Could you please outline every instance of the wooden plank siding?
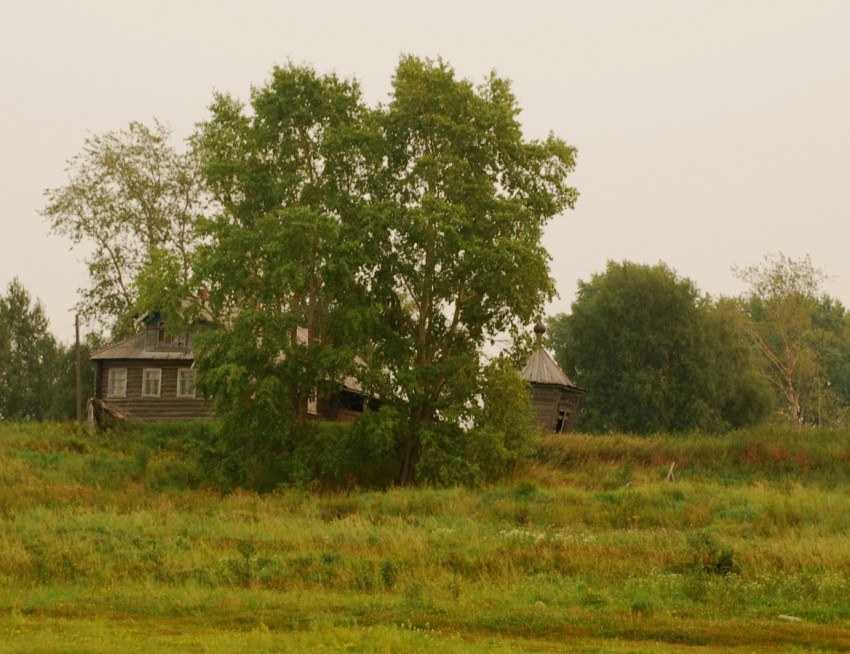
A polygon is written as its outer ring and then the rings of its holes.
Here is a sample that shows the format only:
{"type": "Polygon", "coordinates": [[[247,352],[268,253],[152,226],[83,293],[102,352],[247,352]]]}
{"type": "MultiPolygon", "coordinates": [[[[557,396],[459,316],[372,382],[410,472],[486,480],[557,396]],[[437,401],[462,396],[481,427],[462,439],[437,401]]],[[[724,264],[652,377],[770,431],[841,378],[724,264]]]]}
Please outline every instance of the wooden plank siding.
{"type": "Polygon", "coordinates": [[[180,360],[176,361],[160,360],[154,361],[118,359],[114,360],[97,360],[95,395],[131,418],[147,420],[166,419],[191,419],[211,417],[213,412],[212,402],[201,397],[177,397],[178,370],[187,368],[191,365],[191,361],[180,360]],[[126,397],[108,397],[108,370],[113,369],[127,369],[126,397]],[[146,369],[161,369],[160,397],[142,397],[143,371],[146,369]]]}
{"type": "Polygon", "coordinates": [[[531,401],[538,426],[547,433],[554,432],[566,433],[571,431],[580,396],[578,392],[553,385],[533,384],[531,390],[531,401]],[[560,426],[561,412],[563,412],[564,424],[560,426]]]}
{"type": "Polygon", "coordinates": [[[553,386],[533,385],[531,391],[531,399],[538,426],[543,430],[547,432],[551,432],[558,416],[558,405],[560,397],[560,388],[553,386]]]}
{"type": "MultiPolygon", "coordinates": [[[[579,399],[584,392],[571,381],[541,344],[538,344],[519,375],[530,384],[531,401],[538,427],[545,432],[566,433],[572,430],[573,423],[578,407],[579,399]]],[[[541,336],[545,331],[545,326],[539,324],[535,328],[535,333],[541,336]]]]}

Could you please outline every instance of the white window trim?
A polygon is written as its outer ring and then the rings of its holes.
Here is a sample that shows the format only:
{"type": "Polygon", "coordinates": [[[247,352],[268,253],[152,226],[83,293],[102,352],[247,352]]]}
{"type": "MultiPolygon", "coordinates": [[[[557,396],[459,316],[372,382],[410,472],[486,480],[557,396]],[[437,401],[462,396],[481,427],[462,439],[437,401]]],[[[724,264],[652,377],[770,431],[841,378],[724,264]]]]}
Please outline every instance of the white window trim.
{"type": "Polygon", "coordinates": [[[142,374],[142,386],[141,393],[142,397],[161,397],[162,377],[162,369],[144,368],[142,374]],[[156,373],[157,385],[157,391],[155,394],[147,392],[148,373],[156,373]]]}
{"type": "Polygon", "coordinates": [[[106,397],[109,398],[126,398],[128,368],[108,368],[107,380],[106,397]],[[123,382],[120,387],[120,392],[113,392],[115,384],[120,378],[117,373],[122,373],[123,378],[123,382]]]}
{"type": "Polygon", "coordinates": [[[195,372],[193,368],[179,368],[177,374],[177,385],[176,396],[180,398],[195,398],[196,396],[194,375],[195,377],[195,372]],[[183,383],[183,379],[186,374],[191,374],[192,377],[191,392],[182,393],[183,383]]]}

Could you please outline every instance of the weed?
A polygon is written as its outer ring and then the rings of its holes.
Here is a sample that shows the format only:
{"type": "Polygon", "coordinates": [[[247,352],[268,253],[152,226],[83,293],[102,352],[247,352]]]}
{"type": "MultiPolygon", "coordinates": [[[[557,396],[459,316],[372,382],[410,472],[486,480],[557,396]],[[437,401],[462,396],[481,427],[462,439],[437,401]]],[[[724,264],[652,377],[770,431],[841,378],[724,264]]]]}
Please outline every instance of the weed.
{"type": "Polygon", "coordinates": [[[689,543],[693,550],[693,566],[699,572],[717,575],[737,574],[741,572],[740,566],[735,560],[735,554],[731,547],[720,544],[715,537],[703,530],[690,536],[689,543]]]}
{"type": "Polygon", "coordinates": [[[402,605],[406,608],[420,611],[429,610],[433,607],[433,600],[431,596],[430,591],[421,581],[416,580],[409,583],[404,589],[403,594],[402,605]]]}
{"type": "Polygon", "coordinates": [[[390,559],[386,559],[381,563],[380,570],[380,575],[382,584],[384,588],[390,590],[394,588],[398,580],[399,571],[398,567],[394,561],[390,559]]]}
{"type": "Polygon", "coordinates": [[[253,560],[256,554],[256,547],[254,541],[247,539],[240,539],[236,541],[236,548],[241,557],[240,559],[230,559],[228,562],[230,569],[236,579],[238,584],[244,587],[250,587],[255,577],[253,560]]]}

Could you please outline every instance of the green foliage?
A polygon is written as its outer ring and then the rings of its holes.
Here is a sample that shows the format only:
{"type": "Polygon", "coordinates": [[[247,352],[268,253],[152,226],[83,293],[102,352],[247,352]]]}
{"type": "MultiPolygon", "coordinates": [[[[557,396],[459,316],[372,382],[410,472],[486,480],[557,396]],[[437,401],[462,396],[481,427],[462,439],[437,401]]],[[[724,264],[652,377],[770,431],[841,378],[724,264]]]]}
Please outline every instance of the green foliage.
{"type": "Polygon", "coordinates": [[[267,488],[306,475],[291,468],[300,464],[313,471],[312,462],[295,463],[304,444],[319,433],[307,424],[307,398],[317,392],[323,399],[338,389],[345,376],[355,372],[354,349],[360,341],[357,329],[345,331],[345,308],[354,297],[345,250],[354,244],[344,237],[344,221],[352,201],[362,154],[350,144],[362,126],[363,109],[356,83],[319,75],[308,67],[275,68],[270,81],[252,92],[250,114],[232,97],[219,94],[211,107],[211,118],[201,126],[197,141],[203,153],[203,175],[221,211],[200,225],[205,240],[196,260],[196,276],[209,291],[214,324],[194,341],[199,371],[198,387],[212,397],[223,425],[217,444],[226,454],[228,477],[241,470],[239,484],[267,488]]]}
{"type": "Polygon", "coordinates": [[[62,354],[48,328],[48,323],[43,306],[39,300],[34,301],[18,279],[12,279],[4,295],[0,295],[0,420],[41,420],[50,416],[56,403],[57,385],[61,375],[62,354]]]}
{"type": "Polygon", "coordinates": [[[715,430],[723,427],[717,395],[722,381],[714,366],[716,353],[711,347],[706,325],[706,306],[691,281],[680,278],[664,264],[646,265],[609,262],[605,272],[593,276],[589,282],[581,281],[571,316],[555,320],[555,343],[564,349],[557,353],[559,362],[578,385],[587,390],[577,417],[577,428],[600,432],[621,431],[646,434],[666,431],[715,430]]]}
{"type": "Polygon", "coordinates": [[[575,150],[552,135],[544,141],[526,141],[516,116],[519,110],[509,82],[493,74],[479,86],[458,78],[447,63],[404,56],[396,69],[390,101],[378,116],[385,157],[377,178],[375,210],[361,213],[364,260],[358,268],[359,280],[378,316],[372,332],[374,368],[382,372],[378,394],[403,409],[409,423],[399,447],[402,463],[400,483],[412,482],[418,460],[425,461],[425,440],[442,443],[461,434],[460,422],[440,424],[461,416],[478,391],[480,347],[500,332],[517,333],[554,293],[547,255],[540,242],[544,224],[574,203],[578,193],[565,182],[575,163],[575,150]]]}
{"type": "Polygon", "coordinates": [[[475,486],[494,482],[529,462],[535,452],[534,439],[536,432],[527,384],[519,376],[508,359],[498,358],[483,371],[480,403],[471,411],[472,425],[464,428],[446,421],[423,427],[421,459],[418,464],[420,479],[427,483],[442,486],[462,485],[475,486]]]}
{"type": "Polygon", "coordinates": [[[239,487],[262,491],[270,491],[287,485],[329,490],[360,488],[387,488],[397,476],[398,465],[394,447],[396,426],[391,409],[379,412],[368,412],[354,424],[311,420],[297,431],[274,427],[256,438],[242,425],[226,420],[218,420],[208,430],[191,441],[193,450],[207,481],[224,489],[239,487]]]}
{"type": "Polygon", "coordinates": [[[391,485],[397,474],[398,467],[394,447],[394,432],[395,424],[391,410],[379,412],[369,411],[354,424],[316,421],[310,424],[309,432],[293,453],[293,480],[314,487],[334,490],[358,488],[385,488],[391,485]]]}
{"type": "Polygon", "coordinates": [[[736,301],[722,298],[707,307],[704,316],[707,336],[706,345],[714,353],[707,376],[712,379],[712,385],[715,390],[714,401],[724,425],[734,429],[755,425],[764,421],[775,409],[774,395],[770,385],[759,372],[758,357],[746,335],[744,324],[745,319],[736,301]]]}
{"type": "Polygon", "coordinates": [[[154,246],[146,254],[146,261],[137,274],[133,282],[135,301],[132,309],[137,315],[160,316],[167,318],[169,330],[173,333],[186,333],[202,319],[204,309],[201,298],[192,291],[190,280],[177,254],[159,246],[154,246]]]}
{"type": "Polygon", "coordinates": [[[795,260],[781,253],[765,257],[761,265],[735,269],[737,276],[749,285],[749,293],[741,300],[741,309],[746,318],[744,327],[760,357],[758,371],[775,391],[777,412],[791,424],[844,424],[850,397],[847,393],[846,355],[850,350],[850,331],[844,308],[821,291],[826,277],[822,271],[814,267],[809,257],[795,260]]]}
{"type": "Polygon", "coordinates": [[[385,422],[393,436],[400,484],[413,482],[416,464],[425,456],[423,434],[428,430],[431,450],[459,460],[465,450],[470,457],[500,442],[493,455],[503,463],[484,468],[507,468],[524,436],[504,419],[473,432],[465,428],[482,385],[481,347],[501,332],[518,333],[555,292],[541,240],[544,225],[575,202],[578,193],[565,182],[575,163],[575,150],[551,135],[544,141],[525,141],[516,117],[519,111],[508,81],[491,74],[480,87],[459,79],[446,63],[404,56],[396,69],[390,102],[373,110],[364,106],[357,83],[295,65],[275,69],[268,83],[252,91],[250,113],[231,96],[217,94],[198,135],[204,178],[222,211],[200,225],[205,241],[195,262],[198,279],[210,289],[210,307],[218,323],[216,333],[195,340],[200,387],[216,399],[216,410],[234,433],[247,433],[220,441],[248,449],[257,460],[276,460],[292,449],[316,435],[305,427],[307,396],[328,397],[346,376],[354,376],[393,413],[385,422]],[[367,360],[367,366],[357,364],[355,354],[367,360]]]}
{"type": "MultiPolygon", "coordinates": [[[[495,360],[485,368],[482,387],[480,409],[474,413],[476,427],[495,431],[501,441],[501,447],[497,449],[503,453],[504,467],[509,470],[530,460],[535,450],[533,438],[536,434],[535,417],[531,403],[528,385],[519,375],[509,359],[501,358],[495,360]]],[[[494,468],[488,475],[488,481],[494,480],[503,473],[494,468]]]]}
{"type": "Polygon", "coordinates": [[[850,367],[846,364],[850,353],[850,322],[842,305],[819,291],[825,276],[807,258],[797,261],[781,255],[765,258],[764,264],[736,270],[737,275],[751,286],[747,295],[737,299],[721,298],[715,301],[699,297],[691,282],[680,279],[663,264],[652,267],[610,262],[606,271],[581,284],[572,315],[551,318],[548,338],[561,365],[587,390],[578,419],[579,428],[598,432],[622,430],[638,433],[692,430],[719,431],[757,425],[773,413],[794,424],[839,425],[845,423],[850,405],[850,367]]]}
{"type": "MultiPolygon", "coordinates": [[[[55,420],[76,419],[76,377],[77,353],[75,345],[63,346],[59,344],[58,349],[57,374],[52,403],[47,417],[55,420]]],[[[94,396],[94,364],[88,359],[96,348],[97,339],[88,338],[80,345],[80,373],[82,408],[84,413],[86,399],[94,396]]]]}
{"type": "Polygon", "coordinates": [[[135,282],[142,271],[156,264],[151,254],[157,250],[167,252],[177,263],[181,283],[188,281],[196,236],[193,228],[199,214],[205,212],[205,201],[197,172],[198,163],[192,148],[182,154],[172,147],[170,130],[156,120],[151,127],[132,121],[127,129],[86,137],[82,151],[68,161],[68,185],[44,191],[48,201],[41,214],[49,220],[53,233],[68,237],[74,245],[86,244],[92,248],[87,260],[91,286],[81,290],[82,296],[77,309],[95,326],[107,328],[115,338],[130,333],[138,292],[135,282]]]}
{"type": "Polygon", "coordinates": [[[741,574],[742,570],[736,559],[736,554],[730,546],[721,544],[716,537],[706,531],[696,531],[689,536],[688,541],[693,550],[693,558],[691,572],[696,578],[690,588],[690,592],[686,591],[690,598],[696,601],[705,601],[705,587],[701,582],[700,575],[704,574],[726,576],[732,574],[741,574]]]}

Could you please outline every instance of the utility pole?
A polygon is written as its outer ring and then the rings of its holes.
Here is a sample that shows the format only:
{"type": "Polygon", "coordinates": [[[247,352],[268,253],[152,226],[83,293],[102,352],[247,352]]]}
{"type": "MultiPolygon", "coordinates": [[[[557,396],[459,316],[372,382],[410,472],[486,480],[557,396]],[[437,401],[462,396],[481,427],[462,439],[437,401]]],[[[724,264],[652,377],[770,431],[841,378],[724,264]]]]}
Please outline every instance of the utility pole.
{"type": "Polygon", "coordinates": [[[76,379],[76,419],[78,422],[82,421],[82,392],[81,369],[81,355],[80,332],[79,314],[75,314],[76,354],[76,363],[75,367],[76,379]]]}

